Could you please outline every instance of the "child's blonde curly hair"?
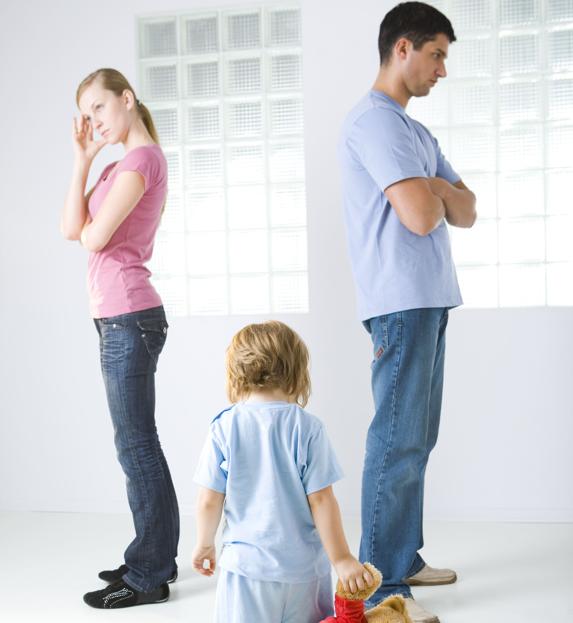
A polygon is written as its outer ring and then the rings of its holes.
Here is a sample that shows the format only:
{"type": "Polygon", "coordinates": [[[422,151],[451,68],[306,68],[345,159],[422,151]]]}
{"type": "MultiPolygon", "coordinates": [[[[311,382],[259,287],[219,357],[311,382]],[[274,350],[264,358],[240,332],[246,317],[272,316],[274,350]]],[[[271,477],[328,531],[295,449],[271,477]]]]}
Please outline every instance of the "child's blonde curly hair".
{"type": "Polygon", "coordinates": [[[309,357],[308,349],[298,334],[285,324],[279,321],[274,320],[261,323],[247,325],[234,336],[226,353],[227,394],[231,402],[237,402],[253,391],[280,389],[303,407],[307,404],[311,388],[308,369],[309,357]]]}

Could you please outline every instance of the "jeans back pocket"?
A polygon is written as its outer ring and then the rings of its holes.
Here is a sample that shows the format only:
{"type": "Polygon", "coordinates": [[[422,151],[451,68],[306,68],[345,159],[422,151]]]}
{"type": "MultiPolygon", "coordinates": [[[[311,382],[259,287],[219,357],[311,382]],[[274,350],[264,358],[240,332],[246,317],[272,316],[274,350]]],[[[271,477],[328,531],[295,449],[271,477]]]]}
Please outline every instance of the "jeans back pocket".
{"type": "Polygon", "coordinates": [[[141,337],[150,356],[156,365],[158,358],[165,344],[167,336],[168,324],[166,320],[162,319],[142,319],[137,321],[137,325],[141,333],[141,337]]]}

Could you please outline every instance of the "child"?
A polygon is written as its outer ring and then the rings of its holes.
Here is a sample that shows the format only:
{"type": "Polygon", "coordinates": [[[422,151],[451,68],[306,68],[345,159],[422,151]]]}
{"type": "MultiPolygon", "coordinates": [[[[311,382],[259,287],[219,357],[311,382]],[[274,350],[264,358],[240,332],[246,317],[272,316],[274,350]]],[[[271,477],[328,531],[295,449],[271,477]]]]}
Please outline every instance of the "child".
{"type": "Polygon", "coordinates": [[[329,558],[345,588],[354,591],[374,582],[372,576],[351,554],[343,531],[339,508],[331,486],[342,474],[321,422],[301,408],[306,405],[310,392],[307,348],[298,335],[282,322],[271,321],[247,326],[235,335],[227,352],[227,394],[234,405],[214,418],[195,476],[195,482],[201,486],[197,504],[197,543],[193,552],[193,567],[205,576],[213,575],[216,563],[215,536],[224,507],[225,523],[216,600],[216,623],[315,623],[332,613],[332,591],[329,558]]]}

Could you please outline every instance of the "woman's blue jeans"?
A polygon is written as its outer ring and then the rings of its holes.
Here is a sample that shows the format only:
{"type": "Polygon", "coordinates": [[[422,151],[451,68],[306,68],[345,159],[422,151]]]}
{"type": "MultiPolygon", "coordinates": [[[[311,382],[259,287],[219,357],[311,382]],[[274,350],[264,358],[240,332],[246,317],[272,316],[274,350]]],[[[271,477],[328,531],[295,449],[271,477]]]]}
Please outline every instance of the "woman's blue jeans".
{"type": "Polygon", "coordinates": [[[125,562],[129,569],[123,579],[136,590],[148,592],[165,582],[175,571],[179,531],[179,514],[177,500],[170,473],[158,437],[155,422],[155,384],[154,379],[158,358],[165,344],[168,326],[162,306],[151,309],[100,319],[94,321],[100,337],[100,353],[101,367],[114,430],[114,436],[118,459],[126,476],[128,500],[132,512],[136,536],[125,552],[125,562]]]}
{"type": "Polygon", "coordinates": [[[369,608],[391,594],[411,595],[410,589],[403,579],[421,570],[425,563],[418,552],[423,546],[423,508],[425,471],[429,455],[437,440],[440,417],[444,371],[445,333],[448,317],[448,308],[428,308],[403,311],[369,319],[364,324],[372,337],[374,356],[372,363],[372,388],[375,406],[375,414],[368,431],[362,487],[362,534],[359,560],[370,562],[383,572],[383,584],[368,601],[369,608]]]}

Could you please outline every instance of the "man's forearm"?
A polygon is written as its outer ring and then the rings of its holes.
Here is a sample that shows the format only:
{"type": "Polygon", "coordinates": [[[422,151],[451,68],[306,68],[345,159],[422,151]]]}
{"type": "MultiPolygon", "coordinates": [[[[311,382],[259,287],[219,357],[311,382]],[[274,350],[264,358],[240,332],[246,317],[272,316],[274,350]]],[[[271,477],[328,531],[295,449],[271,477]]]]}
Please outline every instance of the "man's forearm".
{"type": "Polygon", "coordinates": [[[446,220],[450,225],[460,227],[470,227],[475,223],[476,217],[476,199],[474,193],[468,189],[464,188],[459,188],[449,183],[446,179],[439,178],[428,178],[431,190],[437,196],[443,201],[445,208],[445,216],[446,220]]]}
{"type": "Polygon", "coordinates": [[[431,217],[430,221],[432,225],[430,232],[438,228],[441,224],[444,218],[448,219],[447,218],[447,207],[445,202],[440,196],[436,195],[436,200],[435,204],[431,206],[431,217]]]}

